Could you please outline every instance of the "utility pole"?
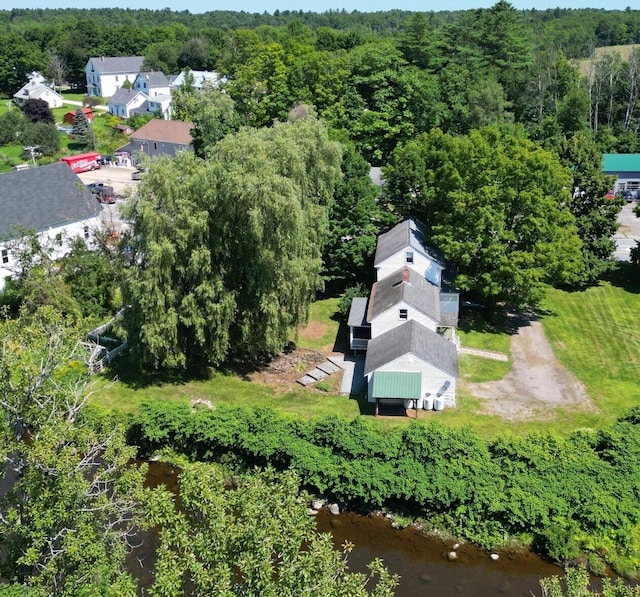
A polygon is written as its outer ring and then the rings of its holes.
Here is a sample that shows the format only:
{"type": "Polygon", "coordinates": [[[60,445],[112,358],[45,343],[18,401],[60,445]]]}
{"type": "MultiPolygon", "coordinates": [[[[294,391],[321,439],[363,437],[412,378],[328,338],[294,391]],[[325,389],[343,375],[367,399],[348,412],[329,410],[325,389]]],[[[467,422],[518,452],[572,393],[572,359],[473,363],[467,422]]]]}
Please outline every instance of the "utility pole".
{"type": "Polygon", "coordinates": [[[27,147],[23,147],[23,150],[29,152],[33,165],[34,168],[37,167],[36,161],[35,160],[35,156],[36,150],[40,149],[40,146],[25,146],[27,147]]]}

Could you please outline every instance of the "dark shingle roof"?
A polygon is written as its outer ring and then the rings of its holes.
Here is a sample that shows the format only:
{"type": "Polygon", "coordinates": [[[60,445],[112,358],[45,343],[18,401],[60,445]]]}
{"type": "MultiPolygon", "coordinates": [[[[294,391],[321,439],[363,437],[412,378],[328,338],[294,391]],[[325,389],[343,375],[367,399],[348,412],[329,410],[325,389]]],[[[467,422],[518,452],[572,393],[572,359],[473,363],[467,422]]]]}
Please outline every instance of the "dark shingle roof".
{"type": "Polygon", "coordinates": [[[367,311],[368,298],[364,297],[354,297],[349,312],[347,325],[350,327],[369,327],[369,324],[366,319],[367,311]]]}
{"type": "Polygon", "coordinates": [[[368,317],[369,321],[401,302],[404,302],[440,323],[440,301],[438,288],[410,268],[404,267],[374,284],[371,295],[368,317]]]}
{"type": "Polygon", "coordinates": [[[122,105],[126,106],[130,102],[139,94],[146,96],[141,90],[122,88],[121,86],[109,100],[109,104],[118,105],[122,105]]]}
{"type": "Polygon", "coordinates": [[[152,119],[131,135],[131,140],[138,140],[154,141],[177,144],[188,146],[192,144],[192,138],[191,131],[194,125],[190,122],[177,121],[157,119],[152,119]]]}
{"type": "Polygon", "coordinates": [[[126,57],[94,57],[89,59],[93,62],[94,69],[99,73],[104,74],[131,73],[137,73],[141,70],[144,60],[144,56],[128,56],[126,57]]]}
{"type": "Polygon", "coordinates": [[[55,163],[26,170],[0,174],[0,237],[9,238],[15,233],[15,227],[31,230],[41,231],[51,227],[59,226],[86,219],[98,215],[98,203],[75,173],[64,163],[55,163]]]}
{"type": "Polygon", "coordinates": [[[169,80],[165,74],[160,71],[152,71],[150,72],[143,72],[139,73],[138,78],[143,79],[147,84],[148,88],[157,87],[169,87],[169,80]]]}
{"type": "Polygon", "coordinates": [[[406,354],[411,353],[428,363],[452,376],[458,377],[457,349],[455,345],[438,334],[423,326],[414,320],[410,320],[369,341],[365,364],[365,374],[369,374],[388,363],[406,354]]]}
{"type": "Polygon", "coordinates": [[[434,260],[444,266],[445,260],[438,250],[426,244],[425,233],[425,227],[420,221],[409,219],[399,223],[387,232],[379,236],[377,244],[374,265],[378,265],[380,263],[408,246],[412,247],[413,250],[418,251],[434,260]]]}

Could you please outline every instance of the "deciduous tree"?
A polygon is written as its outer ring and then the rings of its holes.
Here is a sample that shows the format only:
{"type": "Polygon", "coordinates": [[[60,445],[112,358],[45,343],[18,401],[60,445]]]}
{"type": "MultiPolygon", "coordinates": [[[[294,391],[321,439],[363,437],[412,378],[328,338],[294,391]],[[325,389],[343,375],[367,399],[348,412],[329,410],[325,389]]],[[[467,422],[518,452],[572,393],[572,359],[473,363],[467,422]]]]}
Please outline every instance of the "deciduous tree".
{"type": "Polygon", "coordinates": [[[155,597],[177,597],[183,595],[277,595],[281,596],[318,595],[329,597],[390,597],[398,580],[387,572],[380,560],[374,560],[369,566],[369,574],[348,572],[347,557],[352,546],[347,545],[341,550],[334,550],[329,534],[319,535],[303,501],[298,492],[298,481],[292,472],[277,475],[272,471],[236,478],[234,488],[227,489],[228,480],[219,467],[203,464],[191,464],[180,474],[180,511],[175,510],[171,503],[159,504],[152,515],[152,522],[162,527],[156,570],[156,579],[150,593],[155,597]]]}
{"type": "Polygon", "coordinates": [[[515,130],[502,132],[495,127],[473,131],[467,136],[454,137],[435,130],[396,150],[389,166],[385,169],[386,193],[398,214],[417,217],[425,223],[431,232],[430,242],[434,242],[457,268],[457,283],[462,290],[472,292],[487,302],[507,301],[518,306],[537,303],[543,296],[545,282],[566,283],[574,280],[580,267],[580,244],[574,218],[569,209],[571,199],[569,170],[562,167],[554,155],[538,147],[515,130]]]}
{"type": "Polygon", "coordinates": [[[134,223],[134,232],[129,244],[134,254],[125,285],[125,302],[132,305],[127,315],[131,339],[139,339],[138,347],[152,366],[182,367],[199,362],[219,363],[231,353],[253,358],[278,352],[288,340],[289,329],[306,319],[307,305],[321,286],[321,251],[326,238],[328,206],[339,175],[340,145],[329,140],[325,126],[311,117],[265,129],[244,131],[227,137],[212,147],[206,162],[186,153],[153,164],[127,214],[134,223]]]}

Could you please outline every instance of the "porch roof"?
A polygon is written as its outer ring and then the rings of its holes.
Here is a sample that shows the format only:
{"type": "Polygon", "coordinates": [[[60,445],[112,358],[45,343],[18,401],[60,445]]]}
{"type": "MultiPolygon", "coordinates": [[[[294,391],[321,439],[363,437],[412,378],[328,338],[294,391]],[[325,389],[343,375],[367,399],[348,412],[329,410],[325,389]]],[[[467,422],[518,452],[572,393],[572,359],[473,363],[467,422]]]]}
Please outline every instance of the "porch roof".
{"type": "Polygon", "coordinates": [[[383,398],[418,399],[421,397],[421,373],[415,372],[377,371],[372,374],[372,397],[377,399],[383,398]]]}

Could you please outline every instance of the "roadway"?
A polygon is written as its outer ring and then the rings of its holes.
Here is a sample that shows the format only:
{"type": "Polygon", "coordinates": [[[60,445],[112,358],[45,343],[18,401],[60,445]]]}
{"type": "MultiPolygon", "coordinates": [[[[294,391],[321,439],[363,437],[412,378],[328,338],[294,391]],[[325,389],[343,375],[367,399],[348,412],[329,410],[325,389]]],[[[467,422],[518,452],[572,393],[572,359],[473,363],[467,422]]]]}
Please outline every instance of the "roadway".
{"type": "Polygon", "coordinates": [[[630,261],[630,249],[636,246],[636,241],[640,241],[640,219],[634,214],[633,209],[639,203],[635,202],[625,204],[622,209],[618,217],[619,228],[614,237],[616,244],[615,256],[618,261],[630,261]]]}

